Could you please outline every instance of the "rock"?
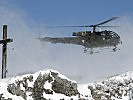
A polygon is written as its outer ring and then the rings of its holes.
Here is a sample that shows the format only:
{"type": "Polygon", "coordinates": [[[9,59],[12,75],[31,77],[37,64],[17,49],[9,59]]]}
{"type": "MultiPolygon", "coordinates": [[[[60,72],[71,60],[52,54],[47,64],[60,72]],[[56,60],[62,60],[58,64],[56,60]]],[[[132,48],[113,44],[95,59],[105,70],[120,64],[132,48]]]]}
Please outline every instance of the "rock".
{"type": "Polygon", "coordinates": [[[49,89],[44,89],[45,93],[48,94],[53,94],[53,91],[49,89]]]}
{"type": "Polygon", "coordinates": [[[123,75],[113,77],[101,82],[102,83],[98,82],[100,83],[90,84],[88,87],[88,89],[90,89],[92,97],[95,100],[111,100],[111,97],[113,97],[117,99],[122,99],[123,97],[124,96],[131,97],[132,99],[133,95],[133,91],[131,91],[133,87],[132,88],[133,84],[133,80],[132,75],[129,75],[132,73],[124,73],[126,74],[121,74],[123,75]]]}
{"type": "Polygon", "coordinates": [[[72,82],[65,79],[61,79],[60,77],[56,77],[53,83],[52,84],[52,88],[54,92],[63,94],[67,96],[74,96],[79,94],[78,90],[77,89],[77,84],[72,82]]]}
{"type": "MultiPolygon", "coordinates": [[[[35,79],[33,75],[28,75],[24,77],[20,78],[22,79],[17,78],[16,80],[13,79],[12,83],[10,83],[8,84],[7,91],[13,95],[19,96],[23,97],[24,100],[27,100],[28,95],[29,96],[33,98],[35,100],[46,100],[46,99],[43,94],[53,95],[51,94],[55,93],[64,94],[65,96],[69,96],[69,97],[78,95],[79,93],[77,87],[77,83],[71,81],[64,77],[60,77],[63,75],[59,75],[59,73],[55,71],[49,70],[49,71],[45,73],[40,71],[40,72],[41,73],[37,74],[37,78],[35,79]],[[47,85],[51,87],[45,87],[45,84],[49,84],[47,85]]],[[[2,97],[2,95],[0,95],[1,99],[2,97]]]]}
{"type": "Polygon", "coordinates": [[[25,92],[19,88],[17,88],[17,86],[13,83],[14,84],[9,84],[7,88],[7,91],[12,94],[18,96],[22,96],[25,100],[26,98],[27,97],[25,92]]]}
{"type": "Polygon", "coordinates": [[[55,78],[58,76],[58,73],[50,71],[52,76],[55,78]]]}
{"type": "Polygon", "coordinates": [[[9,84],[7,89],[10,94],[11,92],[11,94],[19,96],[24,94],[22,90],[20,88],[16,88],[18,87],[13,83],[14,84],[9,84]]]}
{"type": "Polygon", "coordinates": [[[44,99],[43,96],[43,88],[44,90],[43,86],[46,81],[45,77],[44,79],[43,77],[41,73],[40,73],[38,77],[37,78],[34,83],[32,92],[32,96],[34,100],[43,100],[44,99]]]}

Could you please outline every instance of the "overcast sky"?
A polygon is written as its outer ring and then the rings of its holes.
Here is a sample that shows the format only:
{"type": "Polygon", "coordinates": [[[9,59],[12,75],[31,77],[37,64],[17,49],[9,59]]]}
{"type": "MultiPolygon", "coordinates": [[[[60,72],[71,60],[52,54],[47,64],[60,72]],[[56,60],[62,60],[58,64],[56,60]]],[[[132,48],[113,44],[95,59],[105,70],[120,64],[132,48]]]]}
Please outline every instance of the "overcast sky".
{"type": "MultiPolygon", "coordinates": [[[[43,69],[54,69],[67,76],[70,78],[75,80],[81,83],[95,81],[107,78],[107,77],[118,74],[124,72],[133,70],[133,48],[132,43],[133,45],[133,20],[132,22],[133,14],[133,1],[129,0],[85,0],[26,0],[0,0],[0,32],[2,33],[2,25],[7,23],[8,27],[8,36],[14,39],[14,42],[8,45],[8,75],[15,75],[19,73],[34,71],[33,72],[43,69]],[[122,50],[115,52],[111,52],[110,53],[111,49],[107,50],[101,50],[101,52],[93,55],[85,54],[83,52],[83,46],[71,45],[42,43],[37,39],[40,35],[41,37],[50,36],[52,37],[57,36],[71,36],[73,31],[87,30],[82,28],[68,29],[46,29],[45,26],[62,25],[87,25],[94,24],[103,21],[114,16],[120,16],[121,18],[112,22],[108,23],[108,25],[119,25],[122,27],[113,29],[107,29],[117,32],[121,37],[123,44],[118,46],[122,50]]],[[[0,46],[0,54],[2,50],[2,46],[0,46]]],[[[1,33],[0,37],[2,40],[2,35],[1,33]]]]}

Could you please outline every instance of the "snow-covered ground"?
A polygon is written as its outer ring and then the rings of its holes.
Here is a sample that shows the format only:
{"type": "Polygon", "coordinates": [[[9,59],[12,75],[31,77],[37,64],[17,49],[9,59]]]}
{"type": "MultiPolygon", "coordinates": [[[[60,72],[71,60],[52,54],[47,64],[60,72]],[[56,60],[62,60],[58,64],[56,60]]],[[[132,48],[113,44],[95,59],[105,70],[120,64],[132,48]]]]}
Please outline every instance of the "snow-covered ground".
{"type": "Polygon", "coordinates": [[[28,74],[5,79],[1,79],[0,82],[0,96],[1,100],[5,100],[9,98],[12,98],[12,100],[34,100],[33,95],[33,89],[35,86],[35,82],[37,82],[37,86],[38,85],[42,86],[41,84],[44,80],[42,79],[46,79],[43,85],[43,90],[44,89],[48,91],[48,94],[47,92],[43,92],[42,97],[49,100],[58,100],[62,99],[69,100],[71,99],[76,100],[80,99],[89,100],[108,100],[108,98],[111,98],[111,100],[129,100],[130,97],[132,100],[133,74],[133,72],[127,72],[123,74],[109,78],[101,82],[92,83],[84,84],[78,84],[74,81],[72,81],[58,72],[54,70],[48,69],[49,70],[45,70],[39,71],[34,74],[28,74]],[[55,81],[60,83],[61,85],[63,84],[64,85],[66,90],[63,90],[69,93],[76,93],[73,95],[66,95],[66,94],[61,92],[59,93],[53,89],[53,84],[55,81]],[[19,90],[20,94],[16,93],[17,90],[18,92],[19,90]],[[41,80],[37,81],[39,78],[39,76],[41,80]],[[78,90],[77,91],[79,92],[72,92],[74,91],[78,90]],[[32,90],[28,89],[31,88],[32,88],[32,90]],[[25,96],[21,95],[24,94],[25,96]]]}
{"type": "MultiPolygon", "coordinates": [[[[39,71],[34,74],[28,74],[20,76],[18,76],[6,79],[1,79],[0,82],[0,94],[4,94],[1,96],[5,99],[12,98],[14,100],[23,100],[25,99],[21,96],[17,96],[12,94],[8,92],[7,88],[9,84],[13,84],[14,83],[15,85],[18,80],[23,80],[25,76],[26,77],[33,76],[33,80],[32,82],[28,81],[28,87],[33,87],[35,81],[41,72],[42,75],[49,74],[51,72],[58,73],[58,77],[62,78],[60,79],[65,79],[69,81],[73,82],[77,84],[75,81],[72,81],[63,75],[58,72],[54,70],[50,70],[52,69],[48,70],[39,71]]],[[[79,98],[79,95],[73,96],[67,96],[63,94],[59,93],[55,93],[53,90],[53,94],[46,94],[44,91],[43,96],[44,97],[47,99],[54,100],[58,100],[63,99],[68,100],[72,99],[77,100],[80,98],[83,98],[91,100],[90,98],[91,96],[90,92],[87,88],[87,84],[80,84],[82,85],[78,85],[78,90],[80,93],[81,94],[79,98]]],[[[47,81],[44,85],[45,90],[46,89],[48,89],[52,90],[52,84],[48,82],[47,81]]],[[[31,94],[32,93],[28,92],[26,93],[27,97],[26,99],[29,100],[33,100],[32,96],[30,96],[31,94]]],[[[22,84],[20,85],[20,89],[24,91],[25,90],[22,84]]]]}

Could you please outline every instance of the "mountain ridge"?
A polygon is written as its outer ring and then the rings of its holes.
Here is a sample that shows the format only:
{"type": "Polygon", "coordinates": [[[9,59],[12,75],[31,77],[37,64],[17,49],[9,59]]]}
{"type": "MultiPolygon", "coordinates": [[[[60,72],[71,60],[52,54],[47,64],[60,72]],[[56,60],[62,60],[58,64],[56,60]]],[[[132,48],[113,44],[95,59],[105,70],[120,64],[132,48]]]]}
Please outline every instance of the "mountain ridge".
{"type": "Polygon", "coordinates": [[[75,81],[73,81],[61,74],[57,71],[50,69],[45,70],[47,69],[36,72],[33,74],[28,74],[14,77],[6,79],[1,79],[0,82],[0,100],[133,100],[132,95],[133,97],[133,88],[132,90],[133,84],[133,71],[131,71],[118,75],[111,77],[99,82],[84,84],[79,84],[75,81]]]}

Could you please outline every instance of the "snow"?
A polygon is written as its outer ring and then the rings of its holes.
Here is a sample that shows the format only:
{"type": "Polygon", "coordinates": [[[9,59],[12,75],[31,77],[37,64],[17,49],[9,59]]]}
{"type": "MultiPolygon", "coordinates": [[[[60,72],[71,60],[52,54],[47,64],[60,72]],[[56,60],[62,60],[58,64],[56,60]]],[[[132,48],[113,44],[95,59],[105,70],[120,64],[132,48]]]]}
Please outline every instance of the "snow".
{"type": "Polygon", "coordinates": [[[88,88],[88,84],[79,84],[78,86],[78,90],[80,93],[81,94],[81,98],[85,98],[91,100],[93,100],[91,94],[91,92],[88,88]]]}
{"type": "MultiPolygon", "coordinates": [[[[69,79],[63,75],[56,71],[51,69],[49,69],[45,70],[39,71],[34,74],[28,74],[20,76],[12,77],[14,78],[1,79],[0,82],[0,94],[3,94],[4,99],[11,98],[14,100],[25,100],[20,96],[18,96],[10,94],[7,90],[8,83],[9,84],[14,83],[18,80],[23,80],[24,77],[27,77],[31,75],[33,76],[33,80],[32,82],[28,81],[28,87],[33,87],[33,85],[35,81],[40,73],[43,74],[50,74],[48,73],[53,72],[58,73],[58,77],[60,77],[64,79],[68,79],[66,80],[71,81],[70,79],[69,79]]],[[[78,90],[80,94],[81,95],[71,96],[72,97],[66,96],[63,94],[53,92],[53,94],[46,94],[44,91],[43,95],[46,99],[55,100],[63,99],[64,98],[66,100],[71,100],[69,99],[73,98],[73,100],[77,100],[80,98],[78,97],[83,98],[87,100],[95,100],[92,97],[91,92],[88,88],[88,85],[90,85],[94,87],[95,87],[95,84],[98,84],[104,86],[104,84],[100,82],[95,83],[81,84],[78,84],[78,90]]],[[[119,75],[115,76],[104,81],[105,82],[109,82],[111,81],[115,83],[120,83],[118,82],[124,83],[126,79],[127,80],[128,80],[132,79],[133,81],[133,72],[126,72],[126,73],[119,75]]],[[[122,99],[118,99],[113,97],[110,99],[115,100],[129,100],[129,96],[124,96],[123,94],[122,99]]],[[[51,83],[47,82],[44,84],[44,88],[47,89],[51,89],[52,85],[51,83]]],[[[33,100],[33,99],[30,95],[32,94],[29,92],[25,93],[27,94],[27,100],[33,100]]],[[[21,89],[24,90],[24,88],[25,87],[21,86],[21,89]]],[[[132,88],[133,86],[133,84],[129,84],[131,85],[132,88]]],[[[127,88],[129,87],[125,87],[125,89],[127,88]]],[[[73,83],[74,82],[76,81],[72,81],[73,83]]],[[[107,88],[109,88],[108,86],[107,88]]]]}
{"type": "Polygon", "coordinates": [[[47,99],[54,100],[58,100],[62,99],[69,100],[72,98],[75,100],[78,100],[78,96],[74,96],[70,97],[66,96],[63,94],[53,93],[52,95],[50,94],[48,95],[44,93],[43,96],[47,99]]]}
{"type": "Polygon", "coordinates": [[[119,82],[117,81],[123,82],[124,80],[128,80],[133,79],[133,72],[131,71],[124,73],[120,75],[114,76],[116,77],[109,78],[109,80],[113,80],[119,82]]]}
{"type": "MultiPolygon", "coordinates": [[[[24,100],[21,96],[17,96],[10,94],[7,90],[8,83],[9,84],[14,83],[18,80],[23,80],[24,77],[27,77],[31,75],[33,76],[33,80],[32,82],[28,81],[28,87],[33,87],[33,85],[39,74],[50,74],[48,73],[53,72],[58,73],[58,77],[62,78],[63,79],[68,79],[66,80],[71,81],[70,79],[69,79],[63,75],[56,71],[51,69],[47,69],[49,70],[45,70],[39,71],[34,74],[28,74],[20,76],[16,76],[12,78],[6,79],[1,79],[0,82],[0,94],[5,94],[2,96],[6,98],[5,99],[9,98],[13,98],[13,100],[24,100]]],[[[78,99],[78,96],[74,96],[70,97],[66,96],[63,94],[55,93],[55,92],[52,94],[47,94],[43,93],[43,94],[46,99],[55,100],[63,99],[64,98],[66,100],[66,99],[70,99],[72,98],[76,100],[78,99]]],[[[51,83],[47,82],[44,84],[44,88],[47,89],[51,89],[51,85],[52,87],[51,83]]],[[[27,100],[32,100],[34,99],[30,96],[28,96],[32,93],[28,92],[26,93],[27,95],[27,100]]],[[[20,84],[20,87],[23,91],[24,89],[24,88],[22,84],[20,84]]],[[[76,81],[72,81],[73,83],[74,82],[76,81]]]]}
{"type": "Polygon", "coordinates": [[[11,98],[11,97],[15,99],[13,100],[23,100],[23,98],[22,97],[13,95],[8,92],[6,86],[7,88],[8,82],[10,80],[6,79],[8,80],[2,79],[0,81],[0,94],[3,94],[3,97],[5,97],[5,99],[11,98]]]}
{"type": "Polygon", "coordinates": [[[51,89],[52,86],[53,85],[48,82],[47,81],[44,85],[44,88],[47,89],[51,89]]]}

